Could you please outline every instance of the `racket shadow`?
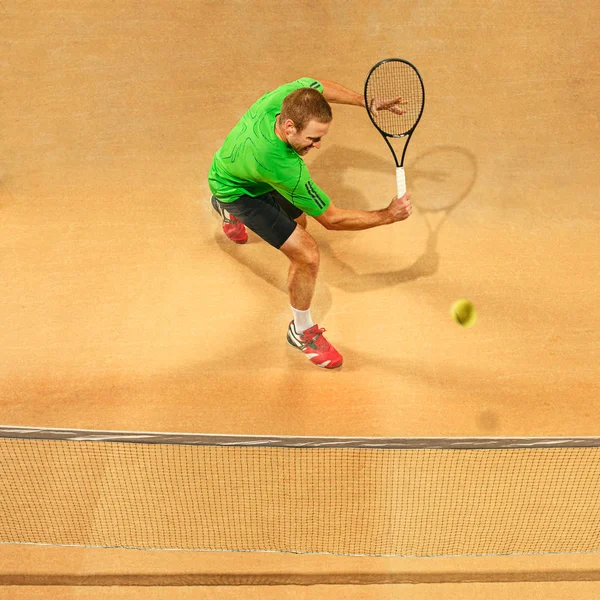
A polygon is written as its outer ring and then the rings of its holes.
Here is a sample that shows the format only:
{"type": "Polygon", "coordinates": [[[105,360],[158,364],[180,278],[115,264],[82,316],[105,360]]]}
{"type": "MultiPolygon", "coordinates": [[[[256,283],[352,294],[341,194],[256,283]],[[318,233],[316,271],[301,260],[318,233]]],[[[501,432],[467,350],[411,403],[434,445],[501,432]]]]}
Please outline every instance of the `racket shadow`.
{"type": "MultiPolygon", "coordinates": [[[[469,195],[477,178],[477,162],[475,156],[465,148],[457,146],[437,146],[412,159],[406,168],[413,205],[422,216],[427,228],[427,239],[422,253],[410,266],[397,270],[360,274],[348,263],[339,258],[334,251],[330,242],[331,236],[318,241],[329,283],[346,291],[355,292],[374,290],[433,276],[438,272],[441,258],[438,248],[440,230],[451,214],[469,195]]],[[[356,190],[349,189],[344,183],[344,169],[340,169],[340,165],[350,165],[377,174],[382,173],[388,175],[390,171],[389,162],[369,153],[334,147],[316,160],[310,169],[314,176],[333,198],[343,198],[340,208],[367,209],[365,197],[356,190]]]]}

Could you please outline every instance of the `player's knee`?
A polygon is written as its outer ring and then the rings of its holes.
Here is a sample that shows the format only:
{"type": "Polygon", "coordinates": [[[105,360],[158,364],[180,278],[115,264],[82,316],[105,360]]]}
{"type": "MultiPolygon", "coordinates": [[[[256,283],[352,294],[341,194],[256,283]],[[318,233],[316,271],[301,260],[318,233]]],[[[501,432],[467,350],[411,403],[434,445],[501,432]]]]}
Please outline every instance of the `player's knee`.
{"type": "Polygon", "coordinates": [[[320,254],[318,246],[314,239],[307,235],[302,248],[300,259],[304,266],[312,270],[318,270],[320,259],[320,254]]]}
{"type": "Polygon", "coordinates": [[[320,262],[320,253],[317,245],[314,242],[314,248],[311,249],[308,258],[308,264],[315,272],[318,270],[320,262]]]}
{"type": "Polygon", "coordinates": [[[317,243],[305,230],[297,227],[293,234],[282,248],[281,248],[292,262],[299,266],[313,270],[317,270],[320,262],[320,255],[317,243]]]}

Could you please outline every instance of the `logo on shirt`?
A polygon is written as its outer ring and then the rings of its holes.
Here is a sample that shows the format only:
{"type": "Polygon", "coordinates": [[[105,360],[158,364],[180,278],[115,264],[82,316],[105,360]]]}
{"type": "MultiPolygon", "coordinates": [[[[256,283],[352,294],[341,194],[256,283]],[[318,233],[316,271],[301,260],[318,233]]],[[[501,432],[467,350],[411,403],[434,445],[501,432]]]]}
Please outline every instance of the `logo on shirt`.
{"type": "Polygon", "coordinates": [[[314,187],[313,183],[310,180],[305,186],[307,193],[312,199],[321,210],[325,207],[325,203],[320,197],[314,187]]]}

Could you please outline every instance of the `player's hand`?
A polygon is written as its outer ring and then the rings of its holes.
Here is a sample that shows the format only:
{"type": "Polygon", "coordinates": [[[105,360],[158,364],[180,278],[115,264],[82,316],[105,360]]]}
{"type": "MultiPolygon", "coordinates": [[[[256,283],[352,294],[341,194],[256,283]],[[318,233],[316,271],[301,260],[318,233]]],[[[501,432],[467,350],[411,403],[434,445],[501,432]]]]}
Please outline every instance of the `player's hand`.
{"type": "Polygon", "coordinates": [[[412,206],[410,194],[407,192],[401,197],[394,196],[390,204],[387,209],[392,219],[392,222],[402,221],[408,218],[412,213],[413,208],[412,206]]]}
{"type": "Polygon", "coordinates": [[[400,96],[392,99],[387,99],[373,98],[370,103],[370,110],[373,116],[377,116],[379,110],[387,110],[397,115],[405,114],[406,110],[401,108],[399,105],[409,103],[400,96]]]}

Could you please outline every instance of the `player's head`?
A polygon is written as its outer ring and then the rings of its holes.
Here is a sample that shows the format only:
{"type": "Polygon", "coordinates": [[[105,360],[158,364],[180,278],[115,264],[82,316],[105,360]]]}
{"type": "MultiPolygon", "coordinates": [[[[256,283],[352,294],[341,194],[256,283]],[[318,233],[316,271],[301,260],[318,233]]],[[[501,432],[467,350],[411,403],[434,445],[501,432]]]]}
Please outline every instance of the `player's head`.
{"type": "Polygon", "coordinates": [[[320,92],[312,88],[300,88],[287,96],[284,100],[278,120],[279,129],[285,136],[287,142],[299,155],[306,155],[312,147],[319,148],[323,136],[327,134],[332,118],[331,107],[320,92]]]}

